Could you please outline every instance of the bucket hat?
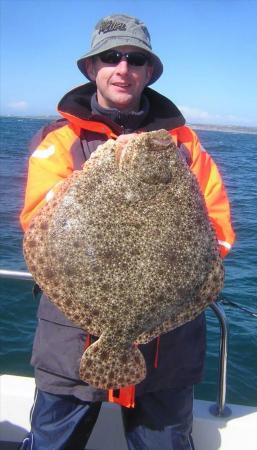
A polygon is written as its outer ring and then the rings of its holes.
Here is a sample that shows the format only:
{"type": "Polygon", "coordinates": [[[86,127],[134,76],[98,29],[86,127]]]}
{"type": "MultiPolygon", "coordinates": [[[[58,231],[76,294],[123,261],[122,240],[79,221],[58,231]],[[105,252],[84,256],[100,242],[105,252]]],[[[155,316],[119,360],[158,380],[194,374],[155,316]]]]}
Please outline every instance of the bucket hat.
{"type": "Polygon", "coordinates": [[[152,51],[150,35],[147,28],[143,22],[134,17],[122,14],[115,14],[102,18],[96,25],[92,35],[91,48],[85,55],[78,59],[77,64],[81,72],[90,80],[90,77],[86,70],[85,61],[89,58],[110,49],[120,46],[128,45],[135,46],[147,52],[150,56],[151,63],[153,66],[153,73],[148,85],[154,83],[161,75],[163,71],[163,66],[161,61],[157,55],[152,51]]]}

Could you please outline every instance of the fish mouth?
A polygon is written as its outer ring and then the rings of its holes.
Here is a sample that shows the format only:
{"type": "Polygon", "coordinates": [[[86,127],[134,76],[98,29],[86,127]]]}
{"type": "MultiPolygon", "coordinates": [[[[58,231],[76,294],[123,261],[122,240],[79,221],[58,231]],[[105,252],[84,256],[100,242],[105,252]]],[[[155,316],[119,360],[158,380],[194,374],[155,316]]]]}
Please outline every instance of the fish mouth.
{"type": "Polygon", "coordinates": [[[169,146],[170,146],[172,142],[172,138],[170,136],[166,135],[164,136],[156,137],[152,138],[152,140],[151,141],[154,146],[156,145],[157,148],[153,148],[152,151],[160,150],[165,149],[169,146]]]}
{"type": "Polygon", "coordinates": [[[138,134],[139,139],[142,138],[146,137],[148,143],[150,143],[149,150],[152,152],[165,150],[170,146],[175,144],[172,137],[167,130],[163,129],[160,130],[148,132],[138,134]]]}

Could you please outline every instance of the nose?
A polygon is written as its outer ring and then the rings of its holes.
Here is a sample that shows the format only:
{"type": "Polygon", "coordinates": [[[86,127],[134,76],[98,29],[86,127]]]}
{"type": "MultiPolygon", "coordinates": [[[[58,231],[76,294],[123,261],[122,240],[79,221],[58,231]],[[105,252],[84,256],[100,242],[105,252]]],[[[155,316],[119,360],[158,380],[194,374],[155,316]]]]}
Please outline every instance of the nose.
{"type": "Polygon", "coordinates": [[[123,74],[127,73],[129,69],[128,66],[128,61],[127,63],[126,59],[122,59],[116,67],[116,68],[117,73],[123,74]]]}

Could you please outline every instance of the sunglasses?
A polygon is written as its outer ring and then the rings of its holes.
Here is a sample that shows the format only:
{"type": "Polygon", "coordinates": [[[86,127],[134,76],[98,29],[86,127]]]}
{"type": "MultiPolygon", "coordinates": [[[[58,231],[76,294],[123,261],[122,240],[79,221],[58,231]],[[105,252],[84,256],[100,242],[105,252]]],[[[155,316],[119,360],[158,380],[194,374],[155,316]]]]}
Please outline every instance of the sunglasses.
{"type": "Polygon", "coordinates": [[[103,63],[112,64],[117,64],[123,59],[121,58],[125,58],[128,64],[132,66],[143,66],[147,61],[148,63],[149,59],[148,55],[138,52],[131,52],[123,53],[117,50],[108,50],[104,52],[103,52],[98,55],[100,59],[103,63]]]}

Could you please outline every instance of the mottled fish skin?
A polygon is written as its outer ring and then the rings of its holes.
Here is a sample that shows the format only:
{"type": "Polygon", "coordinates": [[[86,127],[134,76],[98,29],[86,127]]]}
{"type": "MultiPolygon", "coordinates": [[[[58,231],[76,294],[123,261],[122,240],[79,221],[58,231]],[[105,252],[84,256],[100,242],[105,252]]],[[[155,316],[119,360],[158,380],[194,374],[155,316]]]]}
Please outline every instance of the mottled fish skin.
{"type": "Polygon", "coordinates": [[[63,183],[53,199],[42,208],[33,220],[24,237],[24,255],[29,269],[40,287],[68,318],[99,339],[86,350],[80,364],[80,378],[97,388],[116,388],[138,383],[146,376],[146,368],[143,356],[135,344],[148,342],[156,336],[177,327],[194,318],[214,300],[223,286],[224,272],[215,234],[209,220],[204,200],[196,179],[184,161],[167,130],[137,134],[122,150],[117,141],[109,140],[100,146],[85,164],[82,171],[76,171],[63,183]]]}

